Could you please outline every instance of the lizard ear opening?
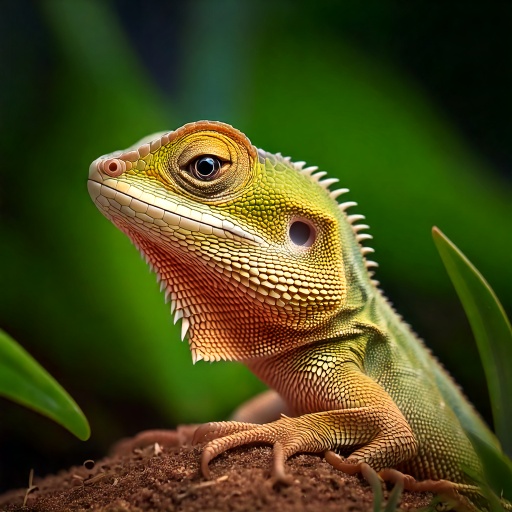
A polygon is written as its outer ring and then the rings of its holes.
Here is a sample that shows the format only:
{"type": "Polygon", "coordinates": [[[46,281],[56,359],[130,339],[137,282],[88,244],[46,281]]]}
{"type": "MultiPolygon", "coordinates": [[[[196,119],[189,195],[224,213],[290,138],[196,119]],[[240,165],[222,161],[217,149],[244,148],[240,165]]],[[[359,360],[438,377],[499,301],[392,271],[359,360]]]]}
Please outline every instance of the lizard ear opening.
{"type": "Polygon", "coordinates": [[[293,219],[289,226],[289,237],[292,243],[298,246],[303,247],[309,247],[313,244],[316,239],[316,234],[317,234],[315,226],[310,222],[305,219],[293,219]]]}

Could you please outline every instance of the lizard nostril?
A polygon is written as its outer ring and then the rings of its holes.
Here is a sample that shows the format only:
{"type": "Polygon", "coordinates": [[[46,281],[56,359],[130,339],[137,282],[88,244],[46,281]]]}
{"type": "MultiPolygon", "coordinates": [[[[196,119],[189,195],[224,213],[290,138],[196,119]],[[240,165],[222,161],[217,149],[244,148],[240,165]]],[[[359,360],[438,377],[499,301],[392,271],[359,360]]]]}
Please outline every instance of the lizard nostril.
{"type": "Polygon", "coordinates": [[[104,162],[102,168],[103,172],[104,172],[111,177],[117,177],[121,175],[126,169],[126,165],[124,161],[119,159],[111,159],[104,162]]]}
{"type": "Polygon", "coordinates": [[[316,238],[316,230],[314,226],[310,223],[306,221],[302,220],[293,220],[289,227],[289,236],[291,241],[296,245],[303,247],[310,247],[314,242],[316,238]]]}

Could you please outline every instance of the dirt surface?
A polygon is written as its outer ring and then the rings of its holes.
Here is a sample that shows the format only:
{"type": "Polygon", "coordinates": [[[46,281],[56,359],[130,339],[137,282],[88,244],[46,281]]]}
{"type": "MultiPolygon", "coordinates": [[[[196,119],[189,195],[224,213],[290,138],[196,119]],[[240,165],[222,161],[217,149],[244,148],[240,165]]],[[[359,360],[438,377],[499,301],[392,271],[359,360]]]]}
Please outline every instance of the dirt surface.
{"type": "MultiPolygon", "coordinates": [[[[287,467],[295,479],[293,485],[273,487],[269,477],[272,450],[268,447],[246,447],[232,450],[211,462],[211,480],[205,480],[199,473],[200,446],[160,450],[157,444],[126,456],[109,457],[80,466],[43,478],[35,478],[33,483],[38,487],[27,494],[27,489],[14,490],[0,496],[0,511],[77,511],[81,510],[108,511],[278,511],[318,511],[355,512],[372,510],[373,495],[368,485],[358,477],[345,475],[335,470],[319,456],[303,454],[290,458],[287,467]],[[22,505],[26,496],[26,506],[22,505]]],[[[416,510],[428,505],[433,497],[429,494],[405,493],[402,498],[401,509],[416,510]]]]}

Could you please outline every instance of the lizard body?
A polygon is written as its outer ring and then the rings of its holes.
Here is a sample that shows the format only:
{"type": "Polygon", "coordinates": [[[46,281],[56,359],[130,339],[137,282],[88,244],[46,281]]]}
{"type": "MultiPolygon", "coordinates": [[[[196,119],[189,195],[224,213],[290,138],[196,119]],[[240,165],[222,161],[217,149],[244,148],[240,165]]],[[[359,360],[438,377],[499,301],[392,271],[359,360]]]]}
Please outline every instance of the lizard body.
{"type": "Polygon", "coordinates": [[[368,227],[358,223],[363,217],[346,213],[355,202],[337,203],[337,197],[348,190],[329,191],[335,181],[313,167],[256,149],[242,133],[223,123],[202,121],[145,139],[128,150],[101,157],[91,164],[88,183],[90,195],[102,213],[129,237],[146,258],[164,286],[176,319],[182,319],[182,337],[188,335],[193,360],[241,360],[274,391],[256,405],[242,410],[235,421],[209,424],[199,429],[197,438],[208,442],[203,451],[202,470],[207,475],[209,461],[227,449],[251,442],[265,442],[274,445],[274,476],[285,480],[284,461],[298,451],[325,452],[328,461],[345,472],[361,471],[366,464],[385,475],[396,475],[391,468],[410,476],[405,485],[412,489],[459,491],[463,494],[477,493],[464,476],[462,466],[479,471],[479,462],[463,428],[470,429],[492,445],[497,441],[452,380],[388,303],[371,277],[370,249],[361,245],[370,236],[360,232],[368,227]],[[268,405],[272,421],[258,425],[268,405]]]}

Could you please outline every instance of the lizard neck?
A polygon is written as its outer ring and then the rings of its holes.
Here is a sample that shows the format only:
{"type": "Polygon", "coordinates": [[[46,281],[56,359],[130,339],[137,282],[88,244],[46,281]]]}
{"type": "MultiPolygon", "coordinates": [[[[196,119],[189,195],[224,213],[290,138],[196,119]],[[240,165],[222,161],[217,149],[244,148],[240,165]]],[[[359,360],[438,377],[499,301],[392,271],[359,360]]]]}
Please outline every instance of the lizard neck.
{"type": "Polygon", "coordinates": [[[350,330],[350,334],[340,337],[323,340],[291,350],[285,353],[264,358],[254,359],[246,363],[252,372],[270,387],[276,390],[285,401],[292,415],[298,415],[359,406],[353,399],[357,395],[352,388],[353,379],[349,376],[355,373],[362,374],[368,342],[382,343],[385,337],[375,325],[365,325],[354,322],[350,330]]]}
{"type": "MultiPolygon", "coordinates": [[[[282,396],[292,414],[298,415],[335,409],[360,406],[351,402],[353,390],[348,389],[351,372],[365,374],[384,385],[388,374],[388,362],[401,357],[397,352],[401,352],[409,346],[411,339],[416,337],[409,327],[393,309],[379,290],[373,286],[371,291],[362,305],[350,314],[345,313],[336,317],[331,328],[335,335],[312,342],[280,354],[244,361],[253,373],[282,396]]],[[[421,347],[417,350],[425,350],[421,347]]]]}
{"type": "Polygon", "coordinates": [[[374,295],[363,306],[349,315],[345,314],[336,318],[332,327],[335,334],[275,355],[251,359],[244,362],[255,375],[281,395],[292,414],[297,415],[360,406],[351,402],[353,394],[347,387],[350,383],[339,375],[348,377],[353,372],[363,373],[367,357],[369,344],[387,346],[392,340],[385,328],[389,321],[382,319],[377,308],[378,300],[374,295]]]}

